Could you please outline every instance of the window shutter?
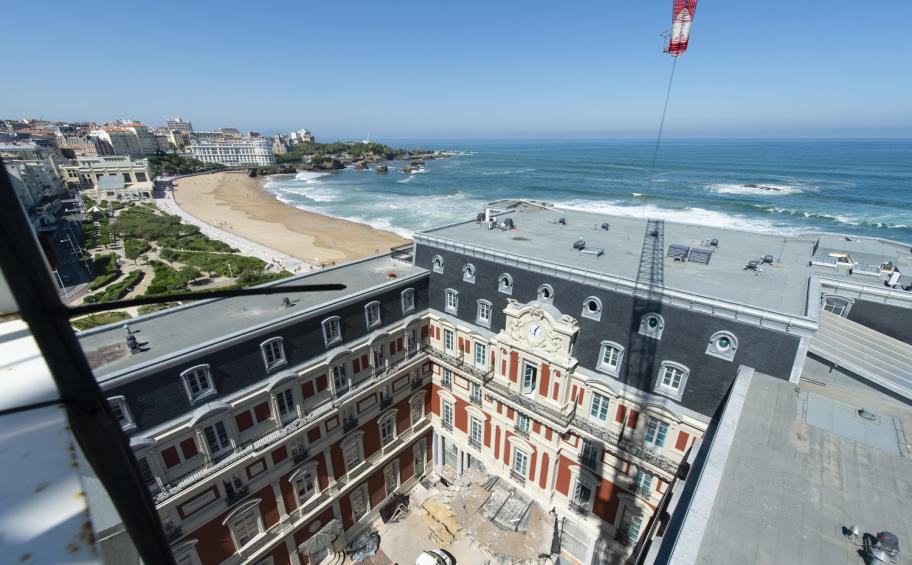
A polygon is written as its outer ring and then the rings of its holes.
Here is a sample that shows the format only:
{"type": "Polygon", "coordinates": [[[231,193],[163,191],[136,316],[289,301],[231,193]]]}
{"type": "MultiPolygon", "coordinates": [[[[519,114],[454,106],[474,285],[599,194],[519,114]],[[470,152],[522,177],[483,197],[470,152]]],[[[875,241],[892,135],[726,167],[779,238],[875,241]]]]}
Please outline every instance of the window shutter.
{"type": "Polygon", "coordinates": [[[676,443],[675,448],[680,451],[684,451],[686,449],[689,436],[686,432],[680,431],[679,432],[676,443]]]}
{"type": "Polygon", "coordinates": [[[180,463],[180,459],[176,448],[172,446],[162,451],[161,454],[162,459],[167,468],[172,468],[180,463]]]}
{"type": "Polygon", "coordinates": [[[420,334],[422,339],[427,339],[429,334],[429,330],[428,326],[422,326],[421,329],[421,334],[420,334]]]}
{"type": "Polygon", "coordinates": [[[261,422],[270,418],[271,414],[271,411],[268,403],[265,402],[258,405],[254,408],[254,414],[255,412],[257,422],[261,422]]]}
{"type": "Polygon", "coordinates": [[[361,368],[360,360],[357,358],[355,358],[352,363],[353,368],[353,372],[356,373],[360,372],[361,368]]]}
{"type": "Polygon", "coordinates": [[[626,414],[626,407],[620,404],[617,409],[616,416],[616,422],[621,424],[624,422],[626,414]]]}
{"type": "Polygon", "coordinates": [[[194,457],[198,452],[195,440],[191,437],[181,442],[180,445],[181,451],[185,460],[194,457]]]}
{"type": "Polygon", "coordinates": [[[235,416],[238,431],[241,432],[252,427],[254,425],[253,418],[249,410],[235,416]]]}
{"type": "Polygon", "coordinates": [[[627,426],[631,428],[635,428],[637,424],[638,418],[638,412],[634,410],[631,410],[628,416],[627,426]]]}

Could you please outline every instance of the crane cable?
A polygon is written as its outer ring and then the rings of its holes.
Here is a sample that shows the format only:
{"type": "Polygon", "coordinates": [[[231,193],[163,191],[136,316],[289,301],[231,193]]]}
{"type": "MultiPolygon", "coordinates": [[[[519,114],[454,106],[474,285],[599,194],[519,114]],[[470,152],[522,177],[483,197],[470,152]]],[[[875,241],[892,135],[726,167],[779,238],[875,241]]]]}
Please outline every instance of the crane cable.
{"type": "Polygon", "coordinates": [[[647,189],[643,196],[643,206],[642,215],[645,216],[647,201],[649,193],[653,188],[655,172],[655,167],[663,133],[664,125],[667,113],[673,82],[678,57],[676,55],[673,59],[673,63],[669,79],[661,118],[656,141],[650,165],[647,189]]]}

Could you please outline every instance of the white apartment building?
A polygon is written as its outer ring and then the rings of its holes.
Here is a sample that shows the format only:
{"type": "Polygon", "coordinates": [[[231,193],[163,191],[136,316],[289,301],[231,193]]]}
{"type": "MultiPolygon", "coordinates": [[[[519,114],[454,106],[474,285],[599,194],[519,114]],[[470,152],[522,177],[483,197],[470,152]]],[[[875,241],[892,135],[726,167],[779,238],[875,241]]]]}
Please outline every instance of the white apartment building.
{"type": "Polygon", "coordinates": [[[190,157],[206,163],[216,163],[231,166],[237,166],[254,165],[263,166],[276,164],[271,139],[260,139],[232,139],[210,140],[194,140],[190,146],[190,157]]]}
{"type": "Polygon", "coordinates": [[[129,156],[119,156],[80,157],[76,159],[63,162],[57,166],[62,179],[67,186],[78,189],[96,190],[102,177],[117,176],[128,186],[138,183],[147,183],[152,181],[147,159],[134,159],[129,156]]]}
{"type": "Polygon", "coordinates": [[[90,132],[91,136],[97,137],[109,143],[115,155],[128,155],[132,157],[142,157],[157,154],[161,149],[154,133],[144,125],[136,123],[131,123],[122,125],[110,126],[90,132]]]}
{"type": "Polygon", "coordinates": [[[192,123],[191,122],[178,117],[176,118],[172,118],[166,121],[165,125],[165,129],[174,131],[189,132],[193,131],[192,123]]]}

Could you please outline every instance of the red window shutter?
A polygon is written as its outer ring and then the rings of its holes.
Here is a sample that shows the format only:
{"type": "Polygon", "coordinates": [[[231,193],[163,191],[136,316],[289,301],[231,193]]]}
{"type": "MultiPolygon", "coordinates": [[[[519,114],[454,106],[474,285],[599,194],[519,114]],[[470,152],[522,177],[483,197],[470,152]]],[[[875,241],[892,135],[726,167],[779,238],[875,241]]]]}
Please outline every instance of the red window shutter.
{"type": "Polygon", "coordinates": [[[471,341],[467,339],[465,342],[465,352],[467,353],[471,353],[471,341]]]}
{"type": "Polygon", "coordinates": [[[254,411],[256,418],[257,422],[261,422],[269,419],[271,415],[271,411],[268,403],[265,402],[255,406],[254,411]]]}
{"type": "Polygon", "coordinates": [[[459,351],[464,351],[464,343],[463,338],[459,337],[458,340],[458,347],[459,351]]]}
{"type": "Polygon", "coordinates": [[[404,348],[403,338],[401,337],[396,340],[396,346],[398,351],[402,351],[404,348]]]}
{"type": "Polygon", "coordinates": [[[626,413],[626,407],[622,405],[619,405],[617,409],[616,418],[616,422],[619,423],[623,423],[625,419],[626,413]]]}
{"type": "Polygon", "coordinates": [[[176,447],[169,447],[161,452],[161,456],[164,463],[167,468],[171,468],[179,464],[180,460],[176,447]]]}
{"type": "Polygon", "coordinates": [[[637,424],[638,416],[638,412],[634,410],[631,410],[628,416],[627,426],[631,428],[635,428],[637,424]]]}
{"type": "Polygon", "coordinates": [[[245,411],[235,417],[237,426],[239,432],[242,432],[247,429],[251,428],[254,424],[252,415],[249,411],[245,411]]]}
{"type": "Polygon", "coordinates": [[[428,326],[422,326],[421,329],[421,334],[420,334],[422,339],[427,339],[429,334],[429,330],[428,326]]]}
{"type": "Polygon", "coordinates": [[[198,452],[195,440],[191,437],[181,442],[180,445],[181,451],[185,460],[189,459],[195,456],[198,452]]]}
{"type": "Polygon", "coordinates": [[[389,351],[389,355],[391,356],[395,355],[396,351],[396,343],[393,341],[391,341],[388,347],[389,351]]]}
{"type": "Polygon", "coordinates": [[[435,331],[436,335],[436,339],[440,340],[440,328],[438,327],[436,327],[435,331]]]}
{"type": "Polygon", "coordinates": [[[501,372],[502,376],[506,376],[506,368],[507,364],[506,363],[506,359],[502,359],[502,363],[501,372]]]}
{"type": "Polygon", "coordinates": [[[352,364],[353,368],[353,372],[356,373],[360,372],[361,368],[360,360],[357,358],[353,360],[352,364]]]}
{"type": "Polygon", "coordinates": [[[361,363],[362,367],[366,369],[369,365],[368,359],[368,355],[364,353],[361,357],[361,363]]]}
{"type": "Polygon", "coordinates": [[[272,451],[271,455],[273,464],[277,464],[288,457],[286,445],[272,451]]]}
{"type": "Polygon", "coordinates": [[[675,448],[680,451],[684,451],[686,449],[689,436],[686,432],[679,431],[678,437],[676,443],[675,448]]]}

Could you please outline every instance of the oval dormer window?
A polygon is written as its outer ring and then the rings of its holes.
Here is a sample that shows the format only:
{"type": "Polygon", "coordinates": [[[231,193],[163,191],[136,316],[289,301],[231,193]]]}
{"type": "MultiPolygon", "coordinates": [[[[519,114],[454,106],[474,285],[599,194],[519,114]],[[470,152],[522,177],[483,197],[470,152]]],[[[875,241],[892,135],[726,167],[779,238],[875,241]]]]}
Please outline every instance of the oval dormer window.
{"type": "Polygon", "coordinates": [[[432,270],[437,273],[444,273],[444,263],[443,259],[439,254],[433,258],[432,263],[432,270]]]}
{"type": "Polygon", "coordinates": [[[475,283],[475,278],[476,270],[474,266],[470,263],[463,266],[463,281],[470,283],[475,283]]]}

